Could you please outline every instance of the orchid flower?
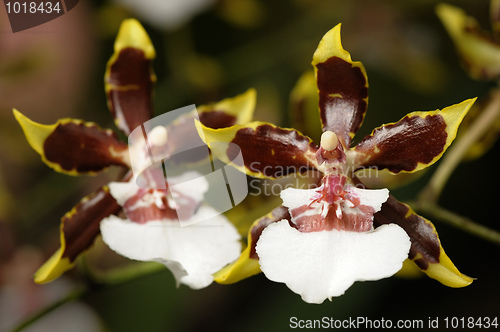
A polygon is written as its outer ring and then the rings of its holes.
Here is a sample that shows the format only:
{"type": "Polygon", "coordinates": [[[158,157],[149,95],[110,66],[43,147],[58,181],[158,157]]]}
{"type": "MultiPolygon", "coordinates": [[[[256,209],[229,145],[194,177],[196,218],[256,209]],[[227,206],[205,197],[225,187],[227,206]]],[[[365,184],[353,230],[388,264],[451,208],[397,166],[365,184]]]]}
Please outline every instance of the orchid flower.
{"type": "Polygon", "coordinates": [[[492,0],[490,4],[490,17],[492,33],[483,30],[474,18],[469,16],[461,9],[451,5],[443,3],[438,5],[436,10],[439,17],[450,35],[461,58],[463,65],[471,77],[475,79],[486,80],[498,80],[500,74],[500,1],[496,0],[492,0]]]}
{"type": "MultiPolygon", "coordinates": [[[[156,261],[162,263],[171,270],[179,283],[183,283],[195,288],[201,288],[213,282],[212,274],[238,257],[241,247],[240,236],[233,225],[223,216],[201,202],[208,185],[205,179],[195,172],[188,172],[172,179],[169,183],[182,183],[170,191],[162,173],[153,168],[144,170],[142,176],[145,180],[139,188],[130,170],[117,182],[111,182],[84,198],[69,212],[62,217],[60,229],[61,248],[35,273],[35,282],[42,283],[52,281],[74,266],[77,257],[89,249],[98,235],[102,233],[104,242],[112,249],[128,258],[144,261],[156,261]],[[176,212],[182,210],[186,212],[187,219],[201,222],[191,226],[180,227],[176,212]]],[[[63,119],[52,125],[43,125],[30,120],[15,109],[14,114],[21,126],[31,147],[40,154],[44,163],[58,172],[71,175],[95,174],[104,170],[109,166],[118,166],[126,170],[132,169],[129,150],[144,151],[142,155],[136,153],[134,162],[145,165],[152,163],[146,146],[138,144],[129,147],[126,143],[120,141],[111,129],[101,129],[97,124],[74,119],[63,119]]],[[[130,19],[123,22],[114,45],[114,53],[108,63],[105,78],[105,87],[108,105],[117,127],[126,135],[149,121],[152,117],[151,95],[156,78],[151,68],[151,63],[155,56],[155,50],[148,35],[138,21],[130,19]]],[[[196,140],[203,144],[196,134],[193,120],[197,113],[201,122],[210,127],[217,128],[248,122],[252,116],[255,105],[255,90],[250,90],[242,95],[198,108],[166,126],[158,126],[147,131],[150,147],[169,151],[165,158],[174,155],[189,141],[196,140]]]]}
{"type": "MultiPolygon", "coordinates": [[[[467,15],[465,11],[452,5],[441,3],[436,8],[437,14],[452,39],[463,66],[470,77],[477,80],[490,80],[498,83],[500,76],[500,0],[490,0],[490,25],[493,31],[482,30],[478,22],[472,17],[467,15]]],[[[484,121],[486,128],[482,129],[483,134],[471,142],[466,154],[464,155],[465,159],[475,159],[485,154],[496,142],[500,134],[500,117],[497,113],[500,95],[499,88],[494,88],[488,94],[477,102],[464,120],[459,136],[464,132],[471,132],[467,130],[481,117],[486,117],[484,121]]]]}
{"type": "Polygon", "coordinates": [[[200,135],[218,158],[253,177],[274,179],[295,174],[320,174],[319,186],[310,189],[288,188],[281,192],[283,205],[255,221],[248,234],[248,244],[238,260],[217,273],[214,280],[221,283],[232,283],[262,271],[270,280],[284,283],[307,302],[316,303],[341,295],[356,281],[377,280],[391,276],[400,269],[407,257],[428,275],[451,287],[462,287],[471,283],[472,279],[460,273],[445,253],[441,245],[435,228],[430,221],[414,213],[410,207],[397,201],[386,189],[370,190],[363,185],[359,171],[367,168],[386,169],[393,173],[419,171],[435,163],[454,140],[459,124],[476,99],[470,99],[441,110],[412,112],[397,122],[380,126],[353,148],[350,142],[363,123],[368,101],[368,86],[365,68],[360,62],[353,62],[349,53],[342,48],[339,24],[324,36],[314,54],[312,62],[319,96],[319,110],[323,133],[319,145],[296,130],[278,127],[270,123],[258,122],[218,129],[208,128],[202,124],[197,124],[200,135]],[[231,163],[233,152],[231,145],[226,149],[220,142],[234,143],[240,147],[244,163],[231,163]]]}

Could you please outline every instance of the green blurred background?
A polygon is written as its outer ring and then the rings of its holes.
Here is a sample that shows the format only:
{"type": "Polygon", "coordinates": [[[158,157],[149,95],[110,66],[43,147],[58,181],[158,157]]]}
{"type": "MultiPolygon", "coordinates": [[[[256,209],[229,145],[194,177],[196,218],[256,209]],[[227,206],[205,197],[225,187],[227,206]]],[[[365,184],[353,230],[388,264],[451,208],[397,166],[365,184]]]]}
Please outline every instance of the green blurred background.
{"type": "MultiPolygon", "coordinates": [[[[255,86],[258,94],[256,119],[290,127],[289,104],[290,92],[303,72],[311,69],[312,54],[324,33],[341,21],[343,47],[366,66],[370,85],[368,114],[355,142],[381,124],[397,121],[410,111],[439,109],[473,97],[485,95],[495,85],[490,82],[477,82],[468,77],[460,65],[452,43],[435,14],[436,0],[415,1],[225,0],[207,2],[177,25],[161,24],[118,1],[81,1],[72,11],[47,24],[15,34],[11,32],[4,9],[0,21],[0,291],[0,331],[38,310],[86,281],[77,270],[67,273],[62,281],[43,286],[34,285],[31,278],[34,272],[59,246],[59,218],[84,196],[117,175],[114,171],[95,177],[73,177],[57,174],[41,163],[39,156],[29,147],[12,114],[13,106],[35,121],[48,124],[67,116],[96,122],[104,127],[115,128],[106,106],[103,83],[105,65],[112,52],[113,41],[122,18],[137,17],[151,36],[157,52],[154,69],[158,77],[154,102],[156,115],[193,103],[197,105],[233,96],[255,86]]],[[[168,270],[114,287],[95,287],[91,294],[84,296],[70,313],[61,308],[52,313],[52,321],[34,325],[30,331],[131,331],[270,330],[279,331],[288,329],[290,316],[305,319],[368,317],[372,319],[422,319],[426,325],[429,318],[439,317],[442,325],[445,317],[500,317],[500,248],[438,221],[433,220],[447,254],[462,272],[478,279],[463,290],[448,288],[426,277],[409,279],[395,277],[375,282],[356,283],[345,295],[319,305],[306,304],[284,285],[270,282],[262,274],[230,286],[214,284],[197,292],[182,285],[178,290],[168,270]]],[[[478,160],[461,164],[451,178],[440,201],[441,205],[499,231],[496,187],[499,183],[499,147],[497,143],[488,153],[478,160]]],[[[450,1],[478,19],[484,29],[489,29],[489,1],[484,0],[450,1]]],[[[104,267],[124,262],[98,242],[90,255],[95,264],[104,267]]],[[[434,166],[417,181],[392,193],[401,200],[413,200],[433,172],[434,166]]],[[[136,1],[144,8],[150,1],[136,1]]]]}

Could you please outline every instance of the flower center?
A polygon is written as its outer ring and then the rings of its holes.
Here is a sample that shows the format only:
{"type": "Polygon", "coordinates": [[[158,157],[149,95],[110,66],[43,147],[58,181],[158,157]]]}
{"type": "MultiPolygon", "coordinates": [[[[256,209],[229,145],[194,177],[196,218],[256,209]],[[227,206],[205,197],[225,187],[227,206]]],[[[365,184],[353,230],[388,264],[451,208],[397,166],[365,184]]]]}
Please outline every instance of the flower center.
{"type": "Polygon", "coordinates": [[[358,199],[345,190],[345,185],[347,179],[345,175],[328,175],[325,176],[323,185],[318,189],[311,202],[308,206],[310,207],[314,204],[320,204],[322,210],[320,215],[324,218],[326,218],[333,208],[337,219],[342,219],[342,207],[348,206],[351,207],[357,207],[360,203],[358,199]]]}
{"type": "Polygon", "coordinates": [[[327,151],[332,151],[337,148],[338,144],[338,139],[335,133],[334,133],[330,131],[327,131],[323,133],[321,137],[321,140],[320,147],[327,151]]]}
{"type": "Polygon", "coordinates": [[[344,152],[344,148],[337,136],[334,132],[330,131],[326,131],[321,135],[320,147],[316,153],[316,157],[318,164],[325,168],[321,171],[326,174],[331,174],[330,169],[346,163],[346,156],[344,152]]]}

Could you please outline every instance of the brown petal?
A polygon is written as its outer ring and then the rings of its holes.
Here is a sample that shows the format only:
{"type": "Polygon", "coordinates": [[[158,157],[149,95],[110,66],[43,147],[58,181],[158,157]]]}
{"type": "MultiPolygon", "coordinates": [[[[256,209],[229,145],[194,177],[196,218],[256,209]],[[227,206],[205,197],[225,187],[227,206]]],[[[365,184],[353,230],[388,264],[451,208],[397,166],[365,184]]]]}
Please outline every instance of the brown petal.
{"type": "Polygon", "coordinates": [[[349,147],[352,138],[361,126],[366,112],[368,100],[368,83],[365,69],[360,62],[353,62],[349,53],[342,48],[340,36],[340,24],[325,34],[314,54],[312,63],[315,69],[318,91],[319,89],[319,103],[321,120],[323,124],[323,131],[331,131],[335,133],[343,143],[345,148],[349,147]]]}
{"type": "Polygon", "coordinates": [[[398,225],[404,229],[410,238],[411,242],[409,257],[420,269],[430,277],[437,280],[446,285],[452,287],[463,287],[472,283],[473,279],[460,273],[445,253],[442,247],[436,230],[433,224],[428,220],[418,215],[408,205],[398,202],[391,194],[386,203],[382,204],[382,209],[374,215],[374,225],[377,227],[381,225],[393,223],[398,225]]]}
{"type": "Polygon", "coordinates": [[[111,165],[128,166],[128,160],[127,145],[117,139],[116,135],[110,130],[101,129],[97,124],[73,119],[63,119],[52,125],[41,125],[29,119],[15,109],[14,113],[24,132],[29,143],[33,149],[41,155],[43,161],[50,167],[59,172],[71,175],[86,174],[92,174],[100,171],[111,165]]]}
{"type": "Polygon", "coordinates": [[[470,99],[461,103],[439,110],[427,112],[414,112],[409,114],[396,123],[388,124],[375,129],[372,134],[367,136],[353,149],[349,152],[351,160],[360,167],[375,167],[380,170],[385,168],[394,173],[403,172],[415,172],[435,163],[442,155],[455,138],[460,123],[476,99],[470,99]]]}
{"type": "Polygon", "coordinates": [[[134,129],[141,125],[152,117],[152,101],[151,103],[153,83],[157,80],[151,68],[151,63],[155,56],[155,52],[150,39],[146,32],[139,22],[133,19],[123,21],[115,42],[114,53],[108,62],[105,77],[105,88],[108,101],[108,106],[115,120],[116,125],[127,135],[134,129]]]}
{"type": "Polygon", "coordinates": [[[77,257],[90,248],[100,231],[99,229],[101,220],[110,215],[118,212],[121,208],[110,194],[107,187],[103,187],[90,195],[84,198],[70,211],[63,216],[61,220],[61,231],[60,235],[61,247],[35,274],[35,282],[40,283],[44,283],[52,281],[74,266],[77,257]]]}
{"type": "Polygon", "coordinates": [[[318,147],[307,137],[295,130],[282,128],[263,122],[253,122],[246,125],[238,125],[227,128],[215,130],[199,124],[198,130],[200,135],[209,146],[214,156],[251,176],[263,178],[276,178],[286,176],[293,173],[304,173],[308,171],[317,169],[317,162],[315,156],[318,147]],[[243,158],[243,164],[237,164],[233,162],[240,150],[243,158]]]}

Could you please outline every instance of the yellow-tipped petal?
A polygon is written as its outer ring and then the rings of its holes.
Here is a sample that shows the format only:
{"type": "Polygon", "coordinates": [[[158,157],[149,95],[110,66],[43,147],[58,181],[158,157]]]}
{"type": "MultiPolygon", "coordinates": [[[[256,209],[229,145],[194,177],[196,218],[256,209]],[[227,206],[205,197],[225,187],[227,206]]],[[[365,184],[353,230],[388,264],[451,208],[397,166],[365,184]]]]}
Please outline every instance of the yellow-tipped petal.
{"type": "Polygon", "coordinates": [[[252,88],[241,94],[231,98],[227,98],[215,103],[208,105],[202,105],[196,108],[200,115],[207,112],[216,111],[225,113],[227,115],[233,116],[237,119],[233,124],[244,124],[250,122],[252,119],[255,108],[256,102],[256,98],[257,94],[255,89],[252,88]]]}
{"type": "Polygon", "coordinates": [[[340,58],[347,62],[352,63],[351,54],[343,48],[341,42],[341,24],[338,24],[324,35],[317,48],[313,56],[313,60],[312,64],[314,65],[325,62],[330,58],[335,56],[340,58]]]}
{"type": "Polygon", "coordinates": [[[458,288],[465,287],[471,284],[475,279],[467,276],[461,273],[455,266],[446,254],[441,246],[441,250],[439,258],[439,263],[431,263],[426,270],[422,270],[430,277],[449,287],[458,288]]]}
{"type": "Polygon", "coordinates": [[[500,44],[493,39],[491,35],[481,30],[479,25],[475,19],[466,15],[466,13],[461,9],[448,4],[439,4],[436,8],[437,14],[455,44],[458,52],[464,60],[463,63],[471,76],[476,79],[497,79],[500,74],[500,44]]]}
{"type": "Polygon", "coordinates": [[[401,270],[397,272],[394,276],[401,278],[409,279],[413,279],[418,278],[423,276],[422,272],[410,259],[406,259],[403,263],[401,270]]]}
{"type": "Polygon", "coordinates": [[[127,144],[119,141],[113,131],[100,128],[97,124],[76,119],[67,118],[58,120],[54,125],[42,125],[31,120],[18,111],[13,109],[14,116],[21,126],[29,144],[41,157],[42,161],[57,172],[74,176],[83,174],[94,175],[112,165],[128,166],[127,144]]]}
{"type": "Polygon", "coordinates": [[[134,19],[128,19],[123,21],[120,27],[114,46],[114,51],[116,55],[122,50],[126,48],[136,48],[142,50],[144,53],[146,58],[151,60],[155,58],[156,55],[154,47],[148,35],[143,27],[138,20],[134,19]]]}
{"type": "Polygon", "coordinates": [[[304,173],[310,170],[316,170],[317,162],[315,155],[317,148],[310,138],[293,129],[281,128],[269,123],[256,121],[241,125],[235,125],[227,128],[215,129],[209,128],[197,121],[196,125],[198,133],[202,140],[210,147],[212,154],[223,162],[251,176],[261,178],[277,178],[287,176],[294,172],[304,173]],[[243,158],[243,163],[237,164],[229,157],[234,155],[236,150],[241,151],[243,158]]]}
{"type": "Polygon", "coordinates": [[[52,255],[50,259],[45,262],[36,272],[34,276],[34,281],[39,284],[47,283],[52,281],[56,279],[60,276],[65,272],[70,269],[75,265],[75,262],[70,262],[69,258],[65,257],[63,259],[62,255],[64,251],[63,247],[61,247],[52,255]]]}
{"type": "Polygon", "coordinates": [[[458,104],[453,105],[445,108],[440,111],[439,114],[442,115],[447,125],[446,130],[447,134],[446,149],[452,143],[456,136],[460,124],[465,116],[471,108],[477,98],[471,98],[473,99],[468,99],[458,104]]]}
{"type": "Polygon", "coordinates": [[[324,34],[313,56],[312,64],[314,68],[319,97],[319,108],[323,131],[331,131],[335,133],[345,148],[349,147],[352,139],[361,126],[365,117],[368,101],[368,82],[366,72],[361,62],[353,62],[349,53],[341,46],[340,24],[324,34]]]}
{"type": "Polygon", "coordinates": [[[250,258],[250,247],[247,247],[242,253],[237,261],[227,266],[221,270],[214,274],[214,281],[221,284],[232,284],[257,274],[261,272],[260,267],[258,260],[254,258],[250,258]]]}
{"type": "Polygon", "coordinates": [[[238,260],[214,274],[214,280],[219,283],[224,284],[231,284],[252,276],[261,272],[257,254],[256,255],[255,248],[258,240],[263,230],[270,224],[285,219],[289,219],[288,209],[282,206],[278,206],[270,212],[262,217],[254,221],[248,231],[247,243],[247,247],[241,254],[238,260]]]}
{"type": "Polygon", "coordinates": [[[114,46],[114,52],[108,61],[105,73],[105,89],[108,106],[118,128],[128,135],[136,128],[152,118],[153,114],[152,105],[153,86],[156,81],[156,76],[151,67],[151,62],[156,56],[154,47],[147,33],[140,23],[134,19],[127,19],[122,22],[114,46]]]}
{"type": "Polygon", "coordinates": [[[44,142],[49,135],[54,131],[58,124],[48,125],[43,125],[35,122],[30,119],[17,110],[13,108],[13,113],[16,119],[21,126],[26,137],[28,142],[33,149],[44,158],[44,153],[43,146],[44,142]]]}
{"type": "Polygon", "coordinates": [[[378,226],[389,224],[396,224],[403,228],[411,239],[412,243],[408,256],[419,269],[430,277],[449,287],[464,287],[470,284],[474,279],[462,274],[451,261],[446,254],[441,243],[435,226],[428,220],[415,213],[408,205],[398,202],[393,196],[389,196],[389,199],[383,204],[381,209],[374,217],[374,224],[378,226]]]}
{"type": "Polygon", "coordinates": [[[359,167],[373,167],[380,170],[387,169],[392,173],[407,172],[417,172],[437,162],[455,139],[460,123],[475,102],[476,98],[472,98],[440,110],[430,111],[419,111],[410,113],[397,122],[386,124],[373,130],[372,134],[365,137],[355,148],[348,152],[348,159],[359,167]]]}

